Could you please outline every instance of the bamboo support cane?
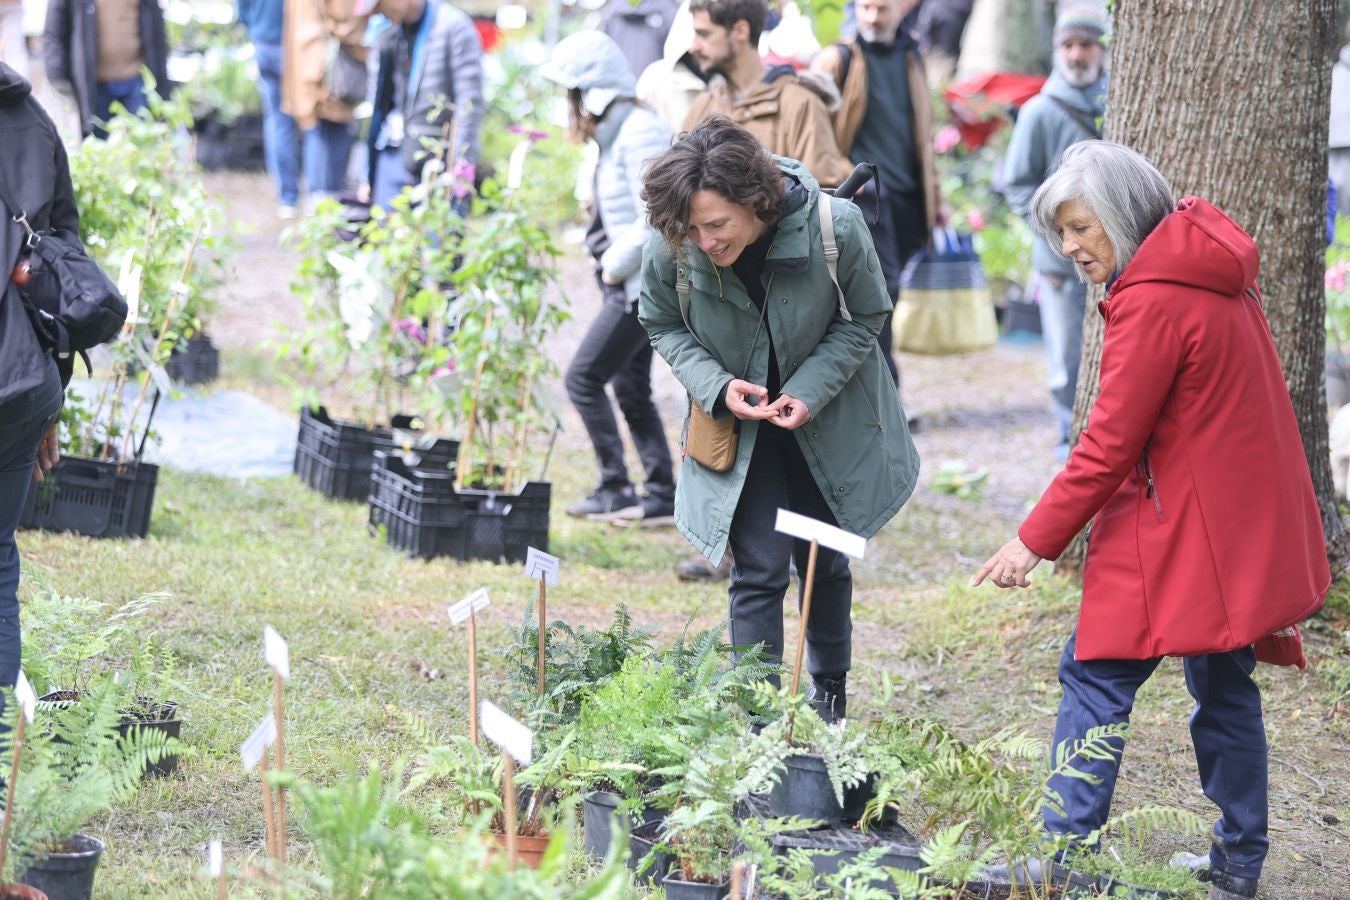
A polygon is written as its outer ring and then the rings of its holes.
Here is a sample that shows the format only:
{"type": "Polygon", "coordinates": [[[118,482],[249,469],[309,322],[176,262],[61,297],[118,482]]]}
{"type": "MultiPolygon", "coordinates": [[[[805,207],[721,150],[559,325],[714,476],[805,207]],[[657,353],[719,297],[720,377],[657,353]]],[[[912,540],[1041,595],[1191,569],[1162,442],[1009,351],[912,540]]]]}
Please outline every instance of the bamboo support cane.
{"type": "MultiPolygon", "coordinates": [[[[465,438],[461,445],[457,468],[455,486],[456,491],[462,490],[472,455],[472,445],[476,424],[476,416],[480,399],[481,381],[487,358],[483,357],[478,360],[475,370],[475,378],[466,428],[465,438]]],[[[486,339],[491,326],[495,307],[489,305],[483,327],[483,340],[480,355],[486,347],[486,339]]]]}
{"type": "Polygon", "coordinates": [[[742,900],[744,892],[743,882],[745,865],[743,861],[738,861],[734,863],[732,870],[729,896],[729,900],[742,900]]]}
{"type": "Polygon", "coordinates": [[[275,861],[277,857],[276,848],[275,817],[271,787],[268,783],[269,761],[269,751],[265,746],[260,762],[260,769],[263,791],[263,802],[266,830],[266,841],[268,858],[275,861]]]}
{"type": "Polygon", "coordinates": [[[514,777],[515,762],[510,753],[504,751],[503,796],[503,809],[505,837],[509,868],[515,869],[516,864],[517,840],[517,798],[514,777]]]}
{"type": "Polygon", "coordinates": [[[0,826],[0,883],[2,880],[8,853],[11,821],[26,725],[26,715],[20,710],[14,741],[12,765],[7,788],[3,822],[0,826]]]}
{"type": "MultiPolygon", "coordinates": [[[[808,561],[805,576],[805,580],[791,686],[791,695],[795,697],[798,691],[803,660],[806,635],[810,615],[818,548],[818,542],[813,540],[810,545],[808,561]]],[[[791,745],[796,710],[790,712],[787,733],[787,742],[791,745]]]]}
{"type": "Polygon", "coordinates": [[[537,688],[540,696],[544,696],[546,689],[546,673],[545,669],[546,647],[546,578],[542,574],[539,581],[538,610],[537,688]]]}
{"type": "MultiPolygon", "coordinates": [[[[285,726],[283,684],[280,674],[273,669],[273,684],[275,716],[277,730],[276,747],[276,769],[283,772],[286,764],[285,753],[285,726]]],[[[276,833],[278,862],[284,866],[287,860],[286,809],[285,790],[280,784],[277,789],[276,833]]]]}
{"type": "Polygon", "coordinates": [[[469,681],[470,732],[471,742],[476,745],[479,741],[479,720],[476,651],[476,615],[471,607],[467,623],[469,663],[468,661],[469,681]]]}

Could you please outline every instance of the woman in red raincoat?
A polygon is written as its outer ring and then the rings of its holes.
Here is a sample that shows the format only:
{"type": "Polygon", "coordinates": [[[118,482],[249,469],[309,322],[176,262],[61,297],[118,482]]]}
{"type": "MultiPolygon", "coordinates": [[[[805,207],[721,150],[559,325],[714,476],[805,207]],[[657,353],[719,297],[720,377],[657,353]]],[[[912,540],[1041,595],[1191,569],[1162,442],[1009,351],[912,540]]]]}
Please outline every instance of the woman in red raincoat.
{"type": "MultiPolygon", "coordinates": [[[[1078,627],[1064,648],[1059,675],[1063,689],[1054,744],[1083,738],[1092,727],[1128,721],[1135,693],[1164,656],[1181,656],[1194,705],[1191,728],[1203,789],[1221,811],[1208,857],[1184,856],[1217,897],[1253,897],[1267,850],[1267,752],[1259,690],[1251,676],[1257,660],[1255,643],[1300,621],[1318,609],[1331,581],[1323,531],[1300,434],[1256,285],[1258,254],[1254,242],[1236,223],[1203,199],[1189,196],[1174,204],[1169,184],[1145,158],[1121,145],[1091,140],[1072,146],[1032,200],[1032,221],[1075,262],[1082,279],[1108,285],[1099,398],[1071,456],[1012,540],[982,566],[973,583],[990,578],[1000,587],[1027,586],[1026,574],[1043,558],[1055,559],[1091,518],[1078,627]]],[[[1048,831],[1091,841],[1107,819],[1118,766],[1117,759],[1075,764],[1100,779],[1055,778],[1050,785],[1059,796],[1043,812],[1048,831]]]]}

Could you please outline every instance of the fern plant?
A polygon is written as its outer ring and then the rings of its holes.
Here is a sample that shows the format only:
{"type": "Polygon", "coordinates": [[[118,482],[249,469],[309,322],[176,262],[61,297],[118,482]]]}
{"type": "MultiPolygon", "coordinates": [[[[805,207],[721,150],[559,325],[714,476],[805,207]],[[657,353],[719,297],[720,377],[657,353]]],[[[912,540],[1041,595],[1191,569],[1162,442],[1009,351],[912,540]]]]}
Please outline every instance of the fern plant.
{"type": "Polygon", "coordinates": [[[847,723],[828,724],[811,709],[804,694],[792,695],[787,687],[777,688],[766,682],[760,682],[750,690],[753,702],[772,711],[777,717],[761,732],[766,736],[783,744],[782,757],[805,753],[819,755],[825,764],[837,801],[843,805],[845,788],[854,786],[865,780],[869,773],[863,750],[867,734],[865,730],[847,723]],[[792,739],[788,745],[789,725],[792,739]]]}
{"type": "MultiPolygon", "coordinates": [[[[83,702],[64,708],[44,709],[35,726],[26,730],[21,772],[16,788],[10,859],[15,869],[3,874],[7,879],[40,855],[57,850],[98,815],[129,799],[138,790],[144,770],[169,755],[182,752],[182,744],[158,731],[135,729],[123,737],[119,732],[122,693],[107,679],[92,684],[83,702]]],[[[6,703],[6,732],[0,736],[0,759],[12,757],[18,703],[6,703]]]]}
{"type": "Polygon", "coordinates": [[[111,611],[108,604],[87,598],[62,595],[44,581],[23,606],[21,615],[26,673],[39,694],[57,690],[80,691],[86,689],[93,678],[111,668],[114,658],[128,654],[144,642],[144,616],[155,605],[168,597],[167,593],[150,593],[111,611]]]}

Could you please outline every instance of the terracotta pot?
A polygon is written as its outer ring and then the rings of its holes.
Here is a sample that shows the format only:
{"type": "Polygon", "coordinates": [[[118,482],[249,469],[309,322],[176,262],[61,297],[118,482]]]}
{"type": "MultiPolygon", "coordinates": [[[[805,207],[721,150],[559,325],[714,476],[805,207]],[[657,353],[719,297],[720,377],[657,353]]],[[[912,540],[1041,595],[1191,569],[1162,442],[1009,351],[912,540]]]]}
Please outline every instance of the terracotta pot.
{"type": "Polygon", "coordinates": [[[48,900],[48,895],[36,888],[21,884],[6,884],[0,886],[4,900],[48,900]]]}
{"type": "MultiPolygon", "coordinates": [[[[531,868],[537,869],[540,865],[551,838],[549,834],[542,834],[535,836],[517,836],[515,840],[516,848],[514,863],[523,864],[531,868]]],[[[491,835],[492,839],[505,850],[507,843],[505,834],[493,831],[491,835]]]]}

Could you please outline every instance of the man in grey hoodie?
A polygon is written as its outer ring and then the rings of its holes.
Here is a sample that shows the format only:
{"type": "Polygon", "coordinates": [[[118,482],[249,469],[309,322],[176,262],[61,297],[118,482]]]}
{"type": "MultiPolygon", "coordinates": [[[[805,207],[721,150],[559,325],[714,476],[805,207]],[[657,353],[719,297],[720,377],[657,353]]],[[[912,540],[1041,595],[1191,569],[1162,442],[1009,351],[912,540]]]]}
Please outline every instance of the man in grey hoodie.
{"type": "MultiPolygon", "coordinates": [[[[1108,24],[1097,8],[1075,8],[1060,14],[1055,27],[1055,68],[1040,94],[1026,103],[1016,121],[1006,156],[1004,172],[1005,194],[1015,212],[1026,218],[1034,192],[1055,168],[1064,149],[1082,140],[1099,138],[1106,93],[1105,48],[1102,43],[1108,24]]],[[[1060,429],[1057,454],[1061,460],[1067,458],[1082,341],[1086,284],[1078,280],[1073,262],[1057,255],[1043,237],[1036,236],[1033,251],[1033,265],[1038,277],[1041,321],[1048,366],[1048,384],[1060,429]]]]}

